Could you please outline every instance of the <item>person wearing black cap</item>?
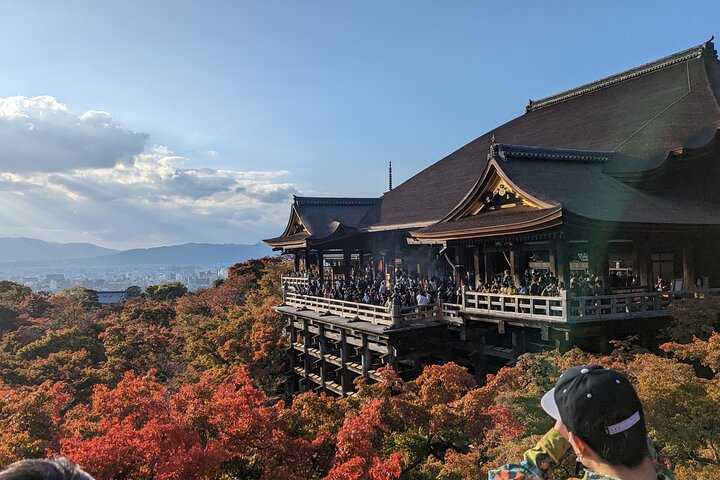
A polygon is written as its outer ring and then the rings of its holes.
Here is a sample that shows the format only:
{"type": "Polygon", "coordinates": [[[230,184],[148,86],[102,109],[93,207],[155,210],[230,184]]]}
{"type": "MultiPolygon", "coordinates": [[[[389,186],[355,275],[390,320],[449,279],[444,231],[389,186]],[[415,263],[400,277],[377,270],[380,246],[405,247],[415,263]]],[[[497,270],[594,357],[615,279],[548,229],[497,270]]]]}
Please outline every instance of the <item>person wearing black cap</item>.
{"type": "Polygon", "coordinates": [[[555,386],[542,397],[541,406],[556,422],[555,426],[543,436],[536,446],[525,453],[524,460],[518,464],[509,464],[489,472],[488,480],[537,480],[553,478],[553,469],[571,449],[586,469],[581,480],[670,480],[675,477],[669,472],[661,470],[656,459],[655,451],[648,437],[641,403],[632,385],[622,373],[595,365],[573,366],[561,375],[555,386]]]}

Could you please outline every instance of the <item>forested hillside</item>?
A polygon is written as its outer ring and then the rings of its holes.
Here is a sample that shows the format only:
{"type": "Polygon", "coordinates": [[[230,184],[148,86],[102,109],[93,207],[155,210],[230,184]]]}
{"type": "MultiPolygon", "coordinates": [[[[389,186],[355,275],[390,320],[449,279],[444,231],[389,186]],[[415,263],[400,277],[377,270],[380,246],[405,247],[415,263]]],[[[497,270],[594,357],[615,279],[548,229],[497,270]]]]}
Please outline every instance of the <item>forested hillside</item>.
{"type": "MultiPolygon", "coordinates": [[[[390,369],[378,371],[384,381],[372,385],[360,384],[357,395],[342,400],[307,392],[292,399],[284,398],[285,348],[282,319],[271,308],[280,302],[279,276],[292,268],[275,257],[235,264],[225,282],[197,293],[185,293],[182,288],[158,287],[119,306],[100,306],[91,292],[78,287],[50,296],[10,282],[0,282],[0,465],[24,458],[66,455],[100,479],[434,479],[486,479],[487,469],[514,460],[554,423],[539,407],[539,399],[568,365],[593,362],[623,370],[633,381],[643,401],[651,432],[665,461],[674,466],[678,478],[720,478],[720,335],[716,332],[720,311],[719,299],[692,300],[679,306],[661,355],[650,353],[629,342],[618,342],[612,355],[595,358],[579,350],[522,356],[513,367],[504,368],[479,388],[464,368],[454,364],[430,366],[415,381],[403,381],[390,369]]],[[[558,477],[575,470],[574,460],[566,460],[558,477]]]]}

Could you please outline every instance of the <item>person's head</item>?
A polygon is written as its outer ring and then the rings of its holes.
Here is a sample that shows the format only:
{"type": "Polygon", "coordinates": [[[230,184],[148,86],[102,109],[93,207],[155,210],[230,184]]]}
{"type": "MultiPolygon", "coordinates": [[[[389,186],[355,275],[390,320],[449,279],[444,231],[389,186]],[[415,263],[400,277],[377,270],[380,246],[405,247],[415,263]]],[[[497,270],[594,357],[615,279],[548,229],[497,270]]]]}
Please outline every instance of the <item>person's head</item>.
{"type": "Polygon", "coordinates": [[[91,476],[65,457],[59,457],[54,459],[31,459],[18,461],[10,465],[0,473],[0,480],[95,480],[91,476]]]}
{"type": "Polygon", "coordinates": [[[632,468],[639,466],[649,454],[648,450],[647,431],[641,403],[632,385],[622,373],[595,365],[585,365],[570,368],[561,375],[555,387],[545,394],[541,402],[543,409],[555,419],[562,421],[569,433],[569,440],[575,451],[586,465],[585,459],[597,460],[594,457],[611,465],[632,468]]]}

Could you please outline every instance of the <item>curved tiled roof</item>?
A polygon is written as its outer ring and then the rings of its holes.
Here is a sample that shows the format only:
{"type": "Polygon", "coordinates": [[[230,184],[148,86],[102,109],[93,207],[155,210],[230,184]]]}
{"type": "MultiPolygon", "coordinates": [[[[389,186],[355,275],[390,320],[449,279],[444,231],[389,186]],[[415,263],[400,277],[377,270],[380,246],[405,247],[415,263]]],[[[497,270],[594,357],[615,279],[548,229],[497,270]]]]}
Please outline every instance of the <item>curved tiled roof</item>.
{"type": "Polygon", "coordinates": [[[490,235],[524,233],[537,230],[549,228],[560,225],[561,207],[539,209],[525,206],[512,208],[495,210],[447,222],[437,223],[427,227],[413,231],[412,236],[420,239],[439,238],[473,238],[490,235]]]}
{"type": "MultiPolygon", "coordinates": [[[[427,168],[383,196],[365,215],[360,226],[371,231],[404,227],[425,227],[440,220],[463,200],[485,169],[492,135],[504,143],[562,149],[578,149],[613,153],[603,165],[594,167],[599,173],[618,176],[653,171],[664,165],[672,151],[698,148],[708,143],[720,128],[720,67],[713,44],[708,42],[696,47],[628,71],[531,104],[525,114],[485,134],[427,168]]],[[[559,178],[572,179],[570,168],[556,170],[550,182],[559,178]]],[[[623,185],[607,176],[608,188],[615,189],[623,185]]]]}
{"type": "Polygon", "coordinates": [[[611,176],[604,173],[602,163],[571,162],[554,159],[539,162],[522,158],[513,157],[500,165],[505,175],[510,178],[523,192],[543,201],[561,205],[564,212],[570,212],[578,216],[605,222],[617,223],[693,225],[720,225],[720,216],[717,205],[705,200],[687,199],[680,203],[657,195],[653,195],[621,182],[611,176]]]}
{"type": "Polygon", "coordinates": [[[315,238],[323,238],[332,234],[340,224],[350,227],[357,227],[360,221],[366,213],[368,209],[376,203],[378,199],[374,198],[350,198],[328,197],[295,197],[294,207],[307,231],[315,238]]]}
{"type": "Polygon", "coordinates": [[[295,248],[299,245],[303,245],[308,241],[321,241],[331,236],[335,233],[348,228],[353,229],[357,227],[360,221],[378,199],[370,198],[318,197],[299,197],[295,196],[289,221],[285,231],[281,236],[263,241],[274,248],[295,248]],[[304,230],[298,232],[294,230],[295,223],[298,218],[304,230]]]}

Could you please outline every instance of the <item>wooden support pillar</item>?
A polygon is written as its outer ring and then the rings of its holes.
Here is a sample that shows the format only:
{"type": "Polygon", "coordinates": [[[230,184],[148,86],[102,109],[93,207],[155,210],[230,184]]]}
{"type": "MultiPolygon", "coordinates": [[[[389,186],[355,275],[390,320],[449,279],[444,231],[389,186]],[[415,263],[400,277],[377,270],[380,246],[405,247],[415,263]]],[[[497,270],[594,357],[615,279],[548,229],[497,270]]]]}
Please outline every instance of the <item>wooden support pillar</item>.
{"type": "Polygon", "coordinates": [[[290,373],[287,384],[289,388],[290,395],[297,393],[296,383],[296,375],[295,368],[297,364],[297,354],[294,343],[295,343],[296,330],[294,322],[295,318],[289,317],[290,352],[289,358],[290,368],[290,373]]]}
{"type": "Polygon", "coordinates": [[[397,244],[392,250],[392,256],[390,265],[391,282],[394,287],[397,283],[396,272],[396,259],[402,258],[397,244]]]}
{"type": "Polygon", "coordinates": [[[307,319],[303,319],[303,340],[304,362],[304,366],[305,388],[307,389],[308,384],[309,380],[309,376],[311,369],[311,359],[309,355],[308,350],[311,344],[311,335],[309,329],[309,323],[307,319]]]}
{"type": "Polygon", "coordinates": [[[473,287],[474,290],[477,290],[481,281],[481,275],[480,277],[481,267],[481,255],[479,246],[475,246],[473,250],[474,270],[475,277],[475,281],[473,287]]]}
{"type": "Polygon", "coordinates": [[[296,365],[296,357],[295,348],[294,344],[296,340],[296,330],[293,318],[291,316],[290,321],[289,329],[290,335],[291,350],[290,361],[290,369],[293,370],[296,365]]]}
{"type": "Polygon", "coordinates": [[[318,249],[317,252],[317,258],[318,274],[321,279],[324,279],[323,253],[322,249],[318,249]]]}
{"type": "Polygon", "coordinates": [[[655,279],[651,278],[652,274],[651,267],[651,257],[648,245],[646,239],[640,238],[633,241],[633,273],[638,276],[640,285],[651,287],[654,285],[655,279]]]}
{"type": "Polygon", "coordinates": [[[346,365],[348,360],[348,347],[346,333],[346,329],[341,329],[340,334],[341,345],[340,347],[341,369],[340,371],[341,375],[341,383],[342,395],[345,396],[351,389],[349,376],[346,365]]]}
{"type": "Polygon", "coordinates": [[[525,330],[521,328],[513,328],[511,334],[511,338],[514,356],[517,357],[525,353],[526,346],[525,345],[525,330]]]}
{"type": "Polygon", "coordinates": [[[389,344],[388,345],[388,352],[389,352],[387,357],[385,363],[391,366],[396,373],[398,370],[398,361],[396,348],[389,344]]]}
{"type": "Polygon", "coordinates": [[[327,341],[325,329],[325,325],[321,323],[319,325],[319,349],[320,357],[319,361],[321,382],[322,384],[322,391],[327,393],[327,389],[326,385],[328,380],[327,377],[327,370],[328,364],[325,360],[325,356],[327,352],[327,341]]]}
{"type": "Polygon", "coordinates": [[[488,252],[484,251],[483,254],[484,263],[483,276],[485,284],[491,283],[492,279],[492,265],[491,258],[488,252]]]}
{"type": "Polygon", "coordinates": [[[560,337],[555,339],[555,348],[562,354],[567,352],[574,346],[570,342],[571,335],[569,331],[565,331],[563,336],[561,339],[560,337]]]}
{"type": "Polygon", "coordinates": [[[595,276],[602,280],[604,288],[608,289],[609,269],[609,250],[607,241],[602,240],[592,243],[591,248],[591,256],[592,268],[594,271],[595,276]]]}
{"type": "Polygon", "coordinates": [[[610,345],[610,338],[608,334],[607,330],[603,329],[600,331],[599,340],[598,351],[604,354],[609,354],[611,350],[610,345]]]}
{"type": "Polygon", "coordinates": [[[453,269],[454,283],[459,286],[462,279],[462,273],[460,265],[462,265],[461,258],[461,251],[463,247],[460,245],[455,245],[454,249],[453,264],[453,269]]]}
{"type": "Polygon", "coordinates": [[[345,275],[349,276],[351,272],[351,253],[347,250],[343,249],[343,271],[345,275]]]}
{"type": "Polygon", "coordinates": [[[550,329],[549,325],[545,324],[544,324],[542,325],[541,326],[541,340],[544,341],[549,341],[550,339],[550,329]]]}
{"type": "Polygon", "coordinates": [[[363,377],[367,380],[369,379],[369,370],[371,365],[372,359],[372,354],[369,348],[368,336],[365,332],[361,334],[362,344],[362,358],[361,362],[362,366],[362,373],[363,377]]]}
{"type": "Polygon", "coordinates": [[[683,244],[682,256],[683,254],[683,290],[695,289],[695,274],[694,270],[693,247],[693,243],[689,241],[685,241],[683,244]]]}
{"type": "Polygon", "coordinates": [[[523,272],[522,263],[522,253],[519,245],[514,245],[510,253],[511,275],[516,286],[519,287],[521,282],[520,281],[520,276],[523,272]]]}
{"type": "Polygon", "coordinates": [[[556,269],[556,273],[559,279],[559,282],[563,282],[566,290],[570,290],[570,277],[571,279],[569,250],[567,246],[566,240],[558,239],[555,245],[555,263],[554,268],[556,269]]]}

